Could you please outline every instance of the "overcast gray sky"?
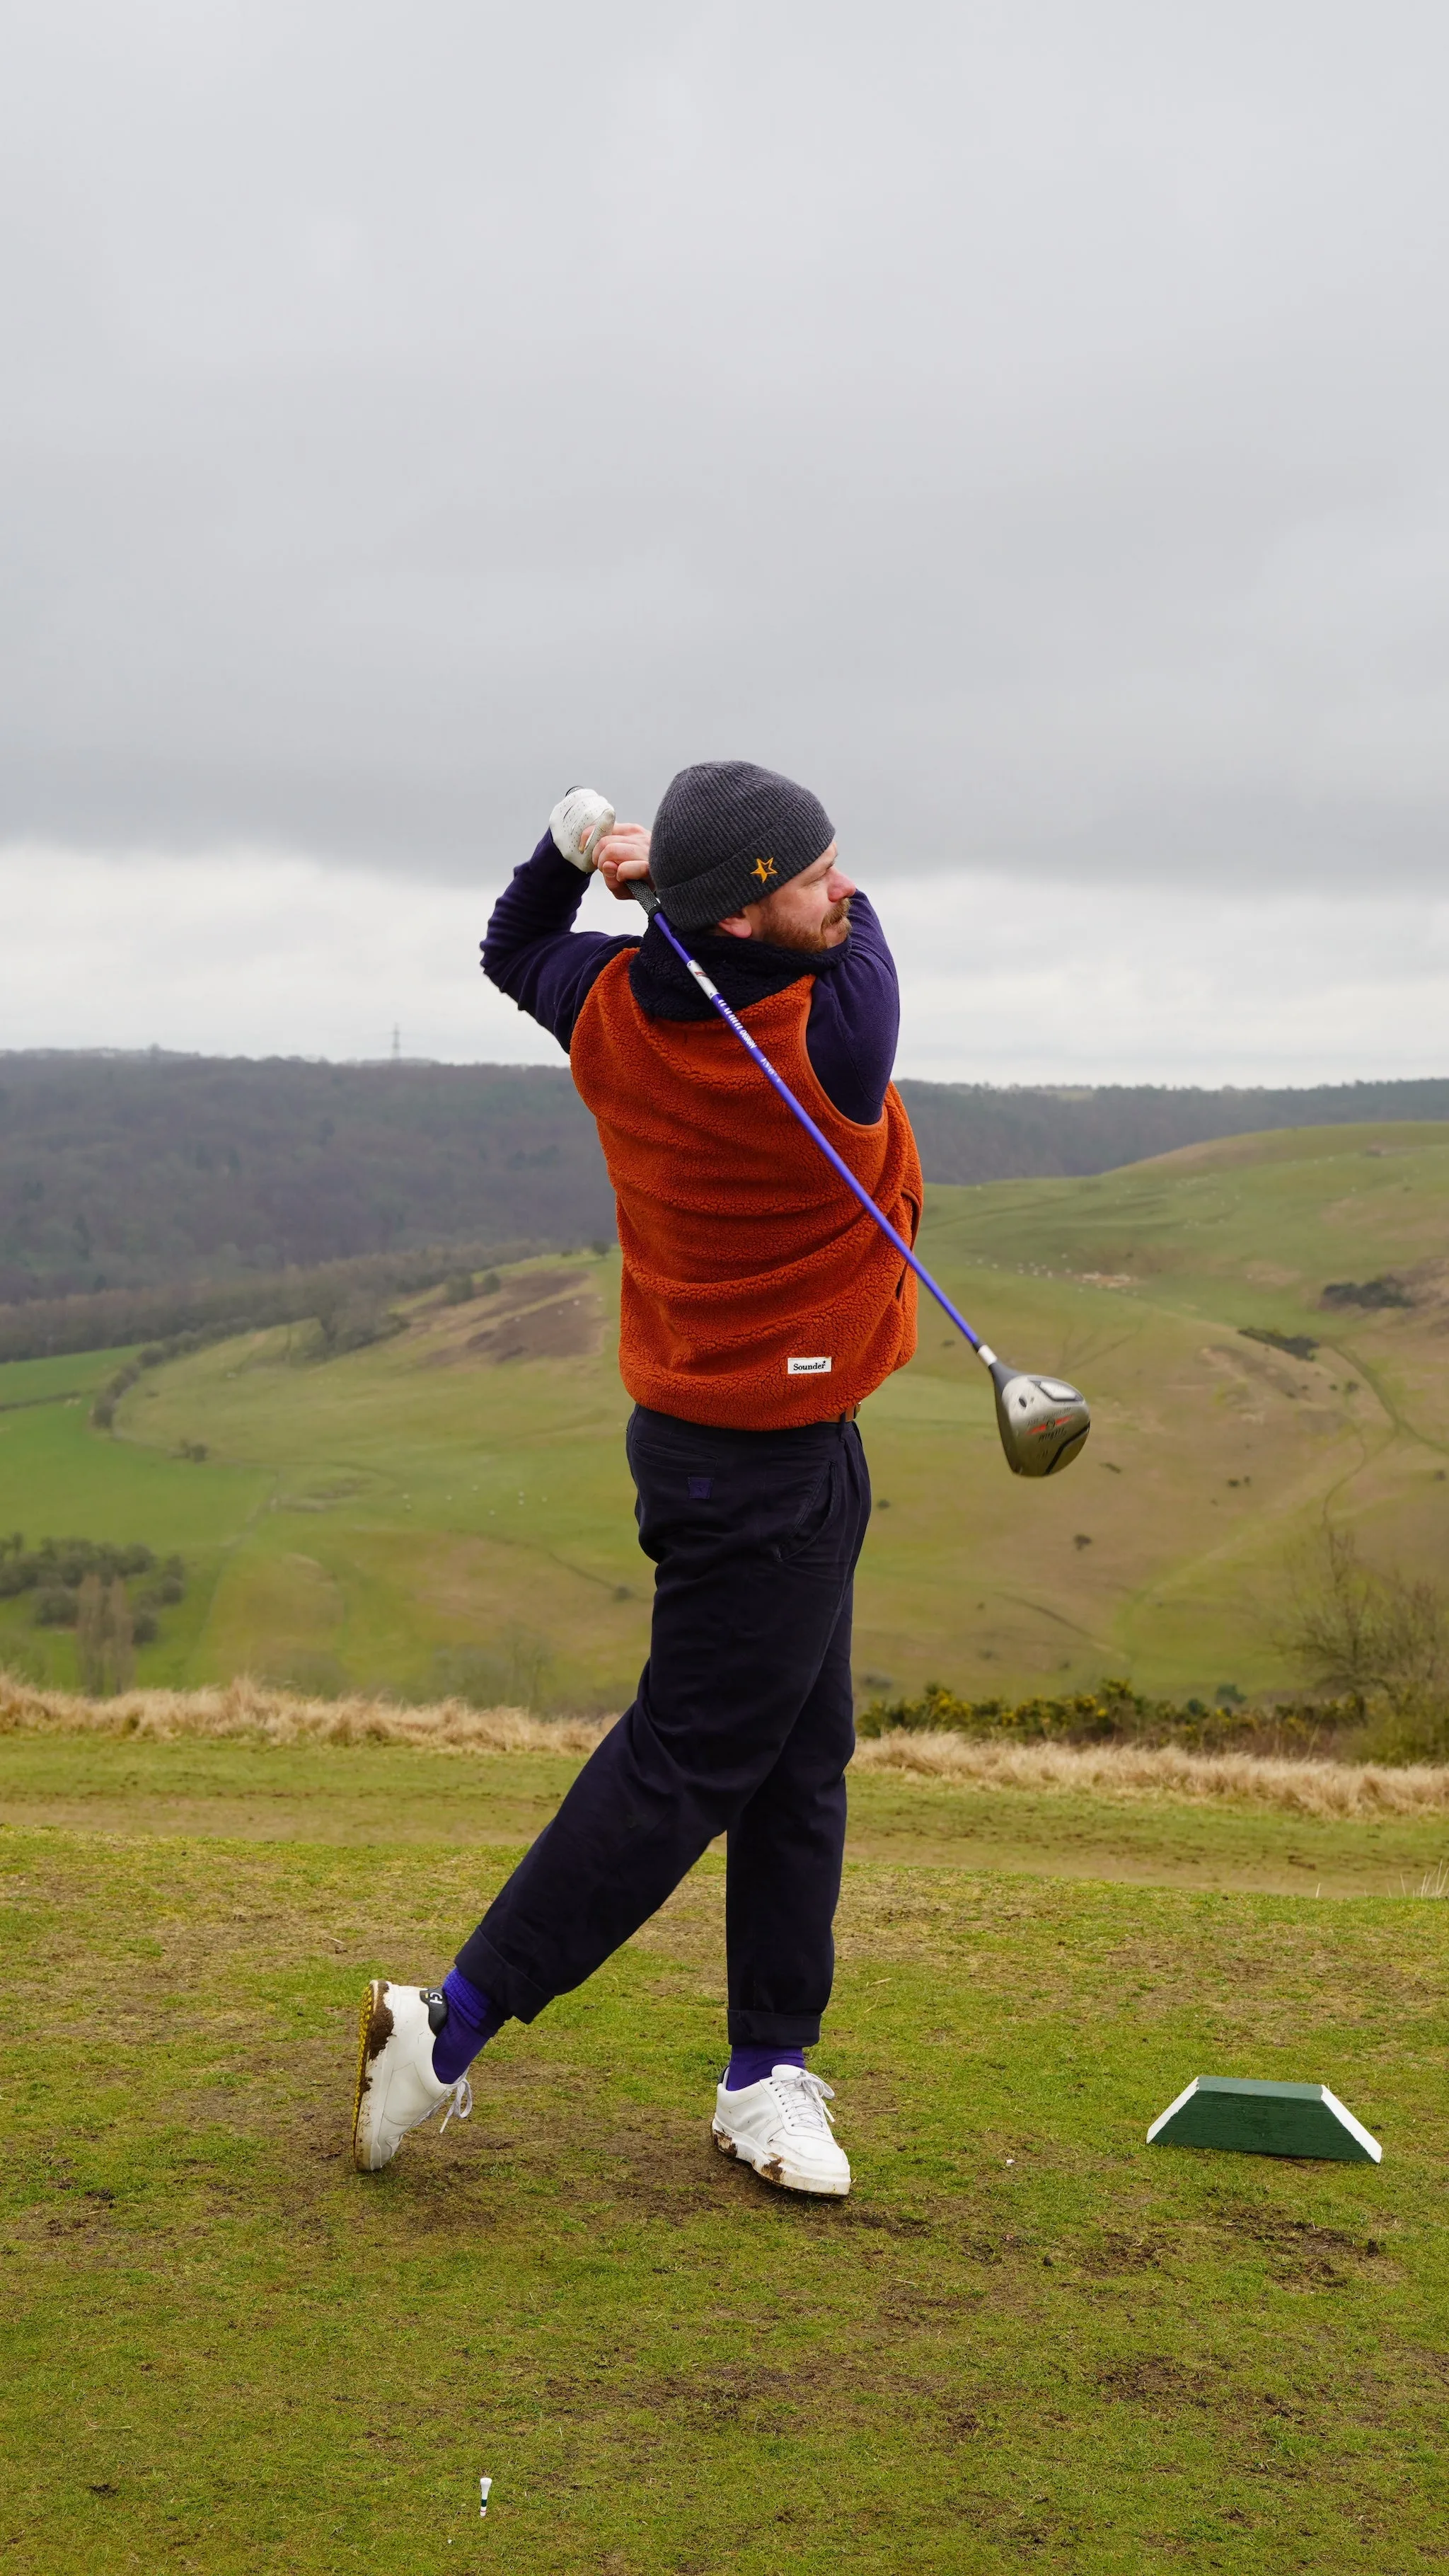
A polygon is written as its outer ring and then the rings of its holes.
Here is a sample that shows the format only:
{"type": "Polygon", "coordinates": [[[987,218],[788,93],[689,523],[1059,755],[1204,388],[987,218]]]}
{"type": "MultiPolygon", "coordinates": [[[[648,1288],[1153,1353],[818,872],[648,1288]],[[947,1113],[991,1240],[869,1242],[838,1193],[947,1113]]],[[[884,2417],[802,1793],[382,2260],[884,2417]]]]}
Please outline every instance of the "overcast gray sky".
{"type": "Polygon", "coordinates": [[[479,0],[9,0],[0,117],[0,850],[11,926],[0,963],[0,1044],[142,1042],[380,1053],[396,1017],[415,1053],[529,1052],[525,1032],[474,993],[478,916],[565,784],[588,777],[643,817],[681,762],[743,753],[808,778],[902,942],[910,1069],[986,1077],[1290,1078],[1446,1069],[1449,1014],[1449,297],[1448,16],[1426,0],[952,1],[952,5],[479,5],[479,0]]]}

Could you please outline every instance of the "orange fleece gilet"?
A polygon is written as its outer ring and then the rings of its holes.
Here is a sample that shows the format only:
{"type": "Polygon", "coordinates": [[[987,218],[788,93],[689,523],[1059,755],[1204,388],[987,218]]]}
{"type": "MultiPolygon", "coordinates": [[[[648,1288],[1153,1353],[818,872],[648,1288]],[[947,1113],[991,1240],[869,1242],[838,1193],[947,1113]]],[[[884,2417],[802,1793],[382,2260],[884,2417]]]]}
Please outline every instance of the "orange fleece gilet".
{"type": "MultiPolygon", "coordinates": [[[[858,1204],[722,1022],[651,1019],[633,997],[626,952],[602,969],[578,1017],[569,1054],[578,1091],[595,1116],[616,1199],[623,1261],[620,1366],[625,1388],[638,1403],[703,1425],[764,1431],[838,1416],[911,1358],[916,1342],[916,1277],[858,1204]]],[[[873,1126],[858,1126],[833,1107],[810,1065],[805,1039],[814,978],[808,976],[740,1013],[752,1036],[896,1229],[912,1243],[920,1220],[923,1179],[910,1123],[893,1085],[873,1126]]]]}

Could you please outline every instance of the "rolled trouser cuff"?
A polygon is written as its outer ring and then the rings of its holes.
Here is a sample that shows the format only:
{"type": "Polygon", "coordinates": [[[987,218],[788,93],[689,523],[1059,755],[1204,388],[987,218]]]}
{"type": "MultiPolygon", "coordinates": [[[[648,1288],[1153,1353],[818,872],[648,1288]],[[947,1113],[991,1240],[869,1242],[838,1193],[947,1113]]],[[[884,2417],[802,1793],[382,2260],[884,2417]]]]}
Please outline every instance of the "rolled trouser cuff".
{"type": "Polygon", "coordinates": [[[818,2043],[821,2029],[821,2015],[758,2012],[731,2008],[727,2016],[727,2034],[731,2045],[773,2046],[791,2048],[804,2048],[818,2043]]]}
{"type": "Polygon", "coordinates": [[[530,2023],[556,1998],[507,1961],[480,1930],[476,1930],[456,1956],[455,1967],[471,1984],[483,1990],[504,2018],[530,2023]]]}

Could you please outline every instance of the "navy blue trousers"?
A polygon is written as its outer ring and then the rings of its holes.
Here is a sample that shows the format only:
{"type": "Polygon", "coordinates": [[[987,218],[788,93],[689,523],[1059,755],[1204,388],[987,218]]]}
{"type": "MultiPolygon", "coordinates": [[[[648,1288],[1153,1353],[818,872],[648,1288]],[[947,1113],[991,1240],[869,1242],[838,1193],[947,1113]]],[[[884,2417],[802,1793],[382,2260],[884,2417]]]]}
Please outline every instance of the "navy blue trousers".
{"type": "Polygon", "coordinates": [[[641,1545],[657,1566],[650,1653],[634,1702],[603,1741],[457,1958],[460,1970],[508,2015],[529,2022],[557,1995],[577,1987],[662,1904],[717,1835],[727,1833],[728,2036],[732,2042],[802,2046],[817,2040],[834,1973],[833,1919],[839,1892],[846,1814],[845,1771],[854,1743],[850,1657],[853,1578],[871,1507],[860,1435],[852,1421],[757,1433],[706,1428],[638,1407],[626,1438],[641,1545]]]}

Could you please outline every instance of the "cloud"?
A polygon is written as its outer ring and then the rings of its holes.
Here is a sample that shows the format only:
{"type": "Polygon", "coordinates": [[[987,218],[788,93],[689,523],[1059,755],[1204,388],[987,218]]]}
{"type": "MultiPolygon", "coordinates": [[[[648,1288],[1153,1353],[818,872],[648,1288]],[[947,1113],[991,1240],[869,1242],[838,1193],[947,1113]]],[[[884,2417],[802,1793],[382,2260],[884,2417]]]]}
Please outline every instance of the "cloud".
{"type": "MultiPolygon", "coordinates": [[[[932,1079],[998,1082],[1157,1081],[1247,1085],[1442,1073],[1442,1031],[1449,1022],[1449,898],[1367,896],[1354,904],[1294,895],[1223,900],[1177,889],[1110,888],[986,875],[873,878],[866,867],[901,967],[904,1017],[899,1071],[932,1079]]],[[[317,858],[243,846],[204,858],[134,854],[124,865],[74,848],[13,846],[0,853],[8,887],[0,980],[0,1027],[6,1047],[163,1047],[192,1052],[382,1058],[398,1035],[407,1056],[559,1064],[555,1043],[481,979],[476,948],[498,881],[467,887],[321,863],[317,858]]],[[[591,887],[580,926],[616,934],[636,918],[591,887]]]]}
{"type": "Polygon", "coordinates": [[[1173,888],[1109,887],[981,877],[944,895],[940,878],[891,886],[885,907],[904,978],[901,1071],[939,1080],[1197,1083],[1240,1087],[1434,1076],[1442,1073],[1449,1014],[1449,898],[1374,895],[1334,902],[1298,893],[1221,898],[1173,888]]]}
{"type": "MultiPolygon", "coordinates": [[[[924,5],[888,18],[854,0],[721,10],[549,0],[524,13],[378,0],[198,9],[168,0],[16,0],[0,107],[0,294],[8,389],[0,447],[0,835],[110,853],[143,890],[166,849],[215,897],[219,863],[274,887],[268,848],[304,850],[353,894],[366,867],[428,905],[507,865],[563,784],[584,774],[645,815],[683,760],[741,751],[807,776],[883,880],[994,875],[1161,908],[1169,890],[1203,901],[1342,900],[1329,940],[1350,955],[1366,879],[1410,920],[1441,878],[1449,811],[1445,247],[1449,170],[1440,132],[1449,22],[1425,0],[1224,0],[1208,13],[1116,0],[924,5]]],[[[1344,1003],[1369,1046],[1379,1005],[1344,1003]]],[[[142,983],[158,1027],[178,996],[142,983]]],[[[364,1025],[317,995],[319,1025],[364,1025]]]]}

